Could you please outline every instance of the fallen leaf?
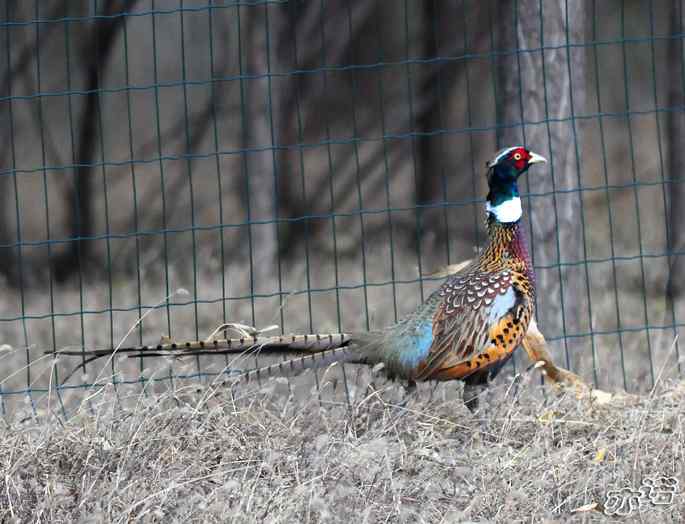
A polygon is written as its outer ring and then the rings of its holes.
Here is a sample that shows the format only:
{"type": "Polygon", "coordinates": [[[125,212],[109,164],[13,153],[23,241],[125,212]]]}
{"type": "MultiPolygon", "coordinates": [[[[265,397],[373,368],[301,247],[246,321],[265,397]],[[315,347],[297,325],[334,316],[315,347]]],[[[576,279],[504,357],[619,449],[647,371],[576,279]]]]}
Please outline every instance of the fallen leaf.
{"type": "Polygon", "coordinates": [[[555,419],[561,416],[561,413],[557,411],[551,410],[549,410],[544,413],[538,417],[538,421],[543,424],[548,424],[552,423],[555,419]]]}
{"type": "Polygon", "coordinates": [[[606,404],[612,401],[613,395],[610,393],[600,390],[592,390],[592,398],[599,404],[606,404]]]}
{"type": "Polygon", "coordinates": [[[590,503],[589,503],[579,507],[572,510],[571,513],[575,513],[586,512],[594,510],[598,507],[598,503],[596,502],[592,502],[590,503]]]}
{"type": "Polygon", "coordinates": [[[606,448],[600,448],[596,453],[594,458],[593,461],[594,462],[598,464],[604,461],[607,452],[606,448]]]}

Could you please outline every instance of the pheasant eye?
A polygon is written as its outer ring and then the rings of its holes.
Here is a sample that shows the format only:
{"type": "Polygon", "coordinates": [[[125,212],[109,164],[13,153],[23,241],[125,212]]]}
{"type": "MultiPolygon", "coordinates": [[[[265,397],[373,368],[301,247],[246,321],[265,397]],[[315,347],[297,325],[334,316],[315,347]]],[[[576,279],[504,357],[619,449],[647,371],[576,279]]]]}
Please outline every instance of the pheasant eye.
{"type": "Polygon", "coordinates": [[[514,159],[517,161],[521,160],[522,156],[520,153],[515,153],[514,155],[514,159]]]}

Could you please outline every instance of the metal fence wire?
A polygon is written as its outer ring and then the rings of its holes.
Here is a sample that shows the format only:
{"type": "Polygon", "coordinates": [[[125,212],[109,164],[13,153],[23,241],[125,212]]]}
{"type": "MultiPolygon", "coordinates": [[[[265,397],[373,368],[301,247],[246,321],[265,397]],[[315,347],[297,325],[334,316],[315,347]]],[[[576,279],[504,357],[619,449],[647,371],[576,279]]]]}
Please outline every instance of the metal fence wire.
{"type": "Polygon", "coordinates": [[[537,318],[559,361],[600,387],[647,391],[658,379],[680,377],[682,360],[676,334],[683,326],[685,200],[683,2],[569,0],[310,0],[199,1],[165,0],[4,1],[0,18],[2,142],[0,146],[0,272],[3,276],[0,309],[0,400],[4,414],[13,399],[24,399],[33,409],[46,394],[73,395],[94,384],[202,383],[219,373],[229,360],[211,357],[160,363],[120,358],[89,364],[64,383],[68,370],[80,362],[46,355],[45,350],[156,343],[161,336],[182,340],[205,338],[219,324],[231,321],[261,327],[277,323],[281,332],[345,332],[383,327],[414,308],[441,282],[430,274],[446,265],[471,258],[484,243],[484,163],[500,146],[524,144],[551,160],[545,169],[529,173],[524,184],[524,210],[538,282],[537,318]]]}

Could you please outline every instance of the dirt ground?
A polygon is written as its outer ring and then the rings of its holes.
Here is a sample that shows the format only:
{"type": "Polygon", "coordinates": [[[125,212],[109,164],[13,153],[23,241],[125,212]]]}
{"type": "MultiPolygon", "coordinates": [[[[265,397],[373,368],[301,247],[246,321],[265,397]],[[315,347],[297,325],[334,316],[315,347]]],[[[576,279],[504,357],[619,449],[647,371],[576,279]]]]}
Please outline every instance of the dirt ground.
{"type": "Polygon", "coordinates": [[[0,522],[343,522],[683,522],[685,518],[685,460],[685,383],[663,382],[649,395],[579,400],[572,391],[558,392],[540,383],[536,369],[515,377],[500,380],[488,390],[476,415],[465,409],[453,384],[421,389],[401,407],[402,388],[391,384],[352,391],[350,404],[312,394],[305,400],[282,394],[290,387],[280,378],[259,387],[232,391],[178,382],[164,394],[141,389],[128,395],[108,387],[90,392],[65,420],[54,397],[35,415],[28,408],[0,422],[0,522]],[[605,515],[617,509],[606,497],[611,489],[638,489],[647,479],[664,476],[678,481],[665,504],[656,505],[645,499],[626,517],[605,515]]]}

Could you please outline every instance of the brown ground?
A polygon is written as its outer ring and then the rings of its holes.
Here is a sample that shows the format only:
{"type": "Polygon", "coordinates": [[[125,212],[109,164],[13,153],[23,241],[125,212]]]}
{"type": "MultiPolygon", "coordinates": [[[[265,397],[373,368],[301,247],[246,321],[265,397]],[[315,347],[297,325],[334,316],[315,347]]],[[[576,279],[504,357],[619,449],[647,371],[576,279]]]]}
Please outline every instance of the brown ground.
{"type": "MultiPolygon", "coordinates": [[[[0,521],[235,522],[424,522],[613,521],[601,513],[608,489],[639,486],[643,478],[659,475],[675,477],[685,486],[685,384],[664,382],[651,395],[616,397],[609,402],[592,401],[538,386],[537,370],[520,375],[514,387],[510,379],[500,379],[489,392],[480,412],[473,416],[462,405],[452,384],[423,388],[404,410],[395,404],[402,394],[397,386],[351,390],[352,406],[310,395],[308,400],[287,398],[285,380],[273,381],[259,391],[240,390],[232,399],[226,390],[211,398],[208,390],[175,382],[175,391],[162,394],[112,394],[111,387],[97,391],[64,421],[55,401],[37,417],[28,415],[4,422],[0,430],[0,521]]],[[[647,503],[631,517],[646,522],[682,522],[685,517],[685,499],[680,492],[671,505],[657,507],[647,503]]]]}

